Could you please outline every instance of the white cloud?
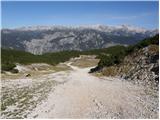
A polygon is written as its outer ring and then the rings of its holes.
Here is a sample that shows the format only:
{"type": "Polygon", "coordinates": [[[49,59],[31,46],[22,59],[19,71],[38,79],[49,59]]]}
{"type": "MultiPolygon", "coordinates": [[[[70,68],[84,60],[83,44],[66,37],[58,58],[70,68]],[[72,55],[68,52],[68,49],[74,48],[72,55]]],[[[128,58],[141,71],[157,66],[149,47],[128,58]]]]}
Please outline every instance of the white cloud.
{"type": "MultiPolygon", "coordinates": [[[[117,15],[103,14],[96,14],[98,13],[94,14],[89,14],[77,15],[76,18],[79,19],[98,19],[96,18],[101,19],[106,19],[121,20],[129,20],[140,19],[144,19],[146,17],[152,16],[153,14],[154,13],[149,13],[149,12],[147,13],[140,13],[136,15],[117,15]]],[[[48,16],[49,18],[54,19],[71,19],[75,18],[75,16],[71,14],[67,14],[65,15],[58,15],[48,16]]]]}

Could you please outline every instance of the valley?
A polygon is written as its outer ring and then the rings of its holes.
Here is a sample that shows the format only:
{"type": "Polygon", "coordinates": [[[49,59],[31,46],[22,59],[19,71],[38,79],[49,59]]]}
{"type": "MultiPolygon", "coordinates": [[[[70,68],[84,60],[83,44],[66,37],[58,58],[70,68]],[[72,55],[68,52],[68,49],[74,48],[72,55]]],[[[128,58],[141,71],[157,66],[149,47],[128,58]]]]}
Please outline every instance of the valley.
{"type": "Polygon", "coordinates": [[[158,119],[159,117],[159,13],[159,1],[94,1],[10,1],[2,0],[1,5],[2,10],[1,19],[1,53],[1,82],[0,86],[1,90],[0,99],[1,97],[1,119],[158,119]]]}
{"type": "Polygon", "coordinates": [[[154,36],[154,35],[158,34],[158,30],[156,29],[150,30],[142,28],[136,26],[126,25],[113,26],[105,25],[101,25],[97,24],[99,25],[71,26],[34,26],[24,27],[12,29],[2,29],[2,48],[7,48],[20,50],[32,53],[38,55],[50,52],[69,51],[75,50],[78,51],[84,51],[88,50],[105,48],[118,45],[122,45],[125,46],[135,44],[141,40],[145,38],[154,36]],[[14,38],[14,43],[13,41],[14,38]]]}

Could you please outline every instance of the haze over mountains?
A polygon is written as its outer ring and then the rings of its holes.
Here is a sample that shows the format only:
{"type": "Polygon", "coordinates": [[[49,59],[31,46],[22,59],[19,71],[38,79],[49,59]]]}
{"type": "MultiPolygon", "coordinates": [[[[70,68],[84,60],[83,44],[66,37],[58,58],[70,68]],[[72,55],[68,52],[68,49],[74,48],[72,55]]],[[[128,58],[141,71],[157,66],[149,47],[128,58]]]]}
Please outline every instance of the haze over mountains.
{"type": "Polygon", "coordinates": [[[138,41],[143,39],[149,37],[153,36],[158,33],[157,29],[153,30],[149,30],[142,28],[137,27],[128,25],[113,26],[99,25],[93,25],[71,26],[58,26],[54,25],[56,26],[38,26],[24,27],[13,29],[2,29],[2,47],[5,48],[9,48],[28,51],[34,54],[42,54],[48,52],[53,52],[67,50],[77,50],[81,51],[86,50],[104,48],[120,44],[123,45],[129,45],[137,43],[138,41]]]}

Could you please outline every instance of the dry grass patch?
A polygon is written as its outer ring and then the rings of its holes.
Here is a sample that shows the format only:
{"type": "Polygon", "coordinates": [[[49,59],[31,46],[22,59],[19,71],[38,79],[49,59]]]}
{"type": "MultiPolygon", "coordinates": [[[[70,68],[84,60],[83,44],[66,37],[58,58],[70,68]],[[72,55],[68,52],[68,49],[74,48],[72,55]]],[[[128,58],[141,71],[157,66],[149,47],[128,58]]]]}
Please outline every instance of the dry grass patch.
{"type": "Polygon", "coordinates": [[[23,67],[25,67],[29,70],[22,72],[21,72],[14,74],[9,72],[3,73],[2,72],[1,77],[3,80],[14,79],[12,80],[17,79],[22,79],[27,78],[26,76],[28,74],[32,75],[28,77],[28,78],[36,78],[41,76],[44,75],[57,72],[64,71],[72,69],[71,68],[64,64],[59,64],[55,66],[49,65],[38,64],[34,64],[32,65],[27,65],[23,67]]]}
{"type": "Polygon", "coordinates": [[[126,74],[130,71],[131,67],[130,65],[120,65],[116,66],[113,66],[107,67],[102,70],[102,75],[109,76],[114,76],[119,75],[126,74]]]}
{"type": "Polygon", "coordinates": [[[94,59],[96,58],[92,56],[88,56],[82,55],[84,56],[80,57],[80,59],[73,60],[73,61],[72,65],[82,68],[88,67],[92,67],[97,65],[99,61],[99,59],[94,59]]]}
{"type": "Polygon", "coordinates": [[[150,45],[148,48],[150,53],[159,53],[159,46],[157,45],[150,45]]]}

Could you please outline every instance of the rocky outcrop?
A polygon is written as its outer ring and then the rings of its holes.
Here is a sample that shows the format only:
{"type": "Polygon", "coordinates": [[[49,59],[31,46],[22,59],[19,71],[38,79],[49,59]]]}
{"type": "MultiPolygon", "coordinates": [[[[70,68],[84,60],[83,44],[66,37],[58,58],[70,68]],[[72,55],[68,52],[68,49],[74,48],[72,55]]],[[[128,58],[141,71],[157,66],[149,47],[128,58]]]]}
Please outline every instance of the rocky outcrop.
{"type": "Polygon", "coordinates": [[[126,45],[135,44],[140,40],[149,37],[153,36],[158,33],[158,30],[149,30],[136,27],[128,26],[124,25],[120,26],[112,26],[100,25],[96,26],[92,25],[94,26],[81,26],[77,27],[57,26],[48,26],[50,27],[44,26],[31,27],[12,29],[2,29],[2,33],[1,31],[2,37],[2,47],[4,48],[8,48],[22,50],[35,54],[43,54],[43,53],[60,51],[69,50],[76,50],[81,51],[93,49],[107,48],[108,47],[118,45],[126,45]]]}
{"type": "Polygon", "coordinates": [[[108,76],[118,76],[123,78],[134,83],[141,84],[146,86],[150,86],[154,88],[154,89],[158,89],[159,79],[159,46],[157,45],[151,45],[149,46],[134,52],[131,54],[125,57],[124,61],[121,64],[108,67],[103,68],[102,70],[102,74],[108,76]]]}

